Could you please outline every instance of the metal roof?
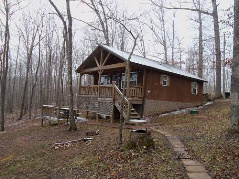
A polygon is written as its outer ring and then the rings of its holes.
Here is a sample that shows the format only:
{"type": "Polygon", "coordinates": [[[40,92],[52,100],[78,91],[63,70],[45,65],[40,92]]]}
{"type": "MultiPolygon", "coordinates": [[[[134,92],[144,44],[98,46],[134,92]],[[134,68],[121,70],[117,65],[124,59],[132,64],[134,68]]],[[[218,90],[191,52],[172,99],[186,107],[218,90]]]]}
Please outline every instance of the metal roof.
{"type": "MultiPolygon", "coordinates": [[[[186,71],[179,69],[168,64],[161,63],[157,61],[139,56],[133,54],[131,57],[130,62],[133,63],[143,65],[149,67],[150,67],[163,71],[179,75],[190,78],[202,81],[207,81],[203,79],[186,71]]],[[[100,46],[111,53],[125,61],[128,60],[130,53],[121,51],[113,47],[108,47],[110,46],[100,44],[99,46],[100,46]]]]}

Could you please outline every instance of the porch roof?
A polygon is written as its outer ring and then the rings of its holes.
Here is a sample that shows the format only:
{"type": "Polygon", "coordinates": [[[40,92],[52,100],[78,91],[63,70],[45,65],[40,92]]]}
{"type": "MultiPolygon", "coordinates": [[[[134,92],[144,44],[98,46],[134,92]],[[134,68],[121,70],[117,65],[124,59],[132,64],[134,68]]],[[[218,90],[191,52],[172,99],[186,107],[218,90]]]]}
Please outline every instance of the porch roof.
{"type": "MultiPolygon", "coordinates": [[[[130,62],[133,63],[149,67],[157,69],[163,71],[178,75],[206,82],[207,81],[197,76],[185,71],[174,67],[168,64],[161,63],[157,61],[147,58],[146,58],[136,55],[133,54],[131,57],[130,62]]],[[[106,45],[99,44],[97,48],[93,51],[96,51],[100,47],[116,56],[124,61],[127,61],[130,54],[129,52],[125,52],[117,49],[113,47],[110,47],[106,45]]],[[[76,71],[78,71],[81,67],[83,65],[80,65],[76,71]]],[[[88,58],[85,60],[86,61],[88,58]]],[[[93,53],[95,52],[91,52],[93,53]]]]}

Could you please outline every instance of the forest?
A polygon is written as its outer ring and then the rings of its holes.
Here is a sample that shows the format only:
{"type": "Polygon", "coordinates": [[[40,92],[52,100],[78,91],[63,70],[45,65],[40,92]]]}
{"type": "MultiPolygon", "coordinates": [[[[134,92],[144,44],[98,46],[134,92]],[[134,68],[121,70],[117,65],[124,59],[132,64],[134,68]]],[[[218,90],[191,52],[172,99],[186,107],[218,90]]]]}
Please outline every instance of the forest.
{"type": "MultiPolygon", "coordinates": [[[[0,0],[0,144],[0,178],[141,178],[173,178],[198,179],[239,178],[238,168],[239,164],[239,54],[239,1],[231,0],[93,0],[0,0]],[[133,109],[130,100],[127,100],[130,85],[130,61],[133,54],[139,59],[151,59],[177,70],[182,69],[194,75],[201,80],[201,94],[208,97],[198,106],[191,108],[186,108],[167,113],[148,116],[140,116],[145,122],[140,124],[125,123],[122,110],[126,108],[128,120],[133,109]],[[123,63],[115,58],[111,59],[120,62],[124,76],[123,91],[118,90],[118,107],[119,113],[117,121],[107,118],[100,120],[98,114],[81,113],[81,120],[75,119],[74,112],[81,91],[80,86],[85,88],[94,83],[99,85],[93,85],[98,101],[100,97],[100,83],[103,64],[107,63],[110,52],[103,54],[103,50],[97,50],[98,60],[93,54],[91,60],[96,63],[84,71],[99,73],[97,81],[90,76],[76,70],[96,48],[118,48],[121,53],[128,52],[128,59],[123,63]],[[68,110],[67,123],[52,125],[50,121],[43,120],[42,105],[63,106],[68,110]]],[[[190,76],[179,76],[189,81],[189,95],[197,95],[197,87],[191,85],[197,82],[192,82],[190,76]]],[[[170,79],[164,74],[158,77],[166,76],[167,80],[162,82],[162,88],[168,89],[170,79]]],[[[113,91],[110,97],[114,103],[116,85],[112,84],[109,88],[113,91]]],[[[145,67],[142,71],[142,81],[146,81],[147,72],[145,67]]]]}
{"type": "MultiPolygon", "coordinates": [[[[81,63],[98,44],[104,44],[115,47],[123,51],[130,52],[136,39],[135,54],[152,58],[163,63],[167,63],[203,78],[208,81],[204,87],[204,92],[213,94],[217,97],[231,90],[231,73],[233,45],[233,9],[232,2],[200,0],[179,1],[149,0],[129,3],[124,1],[101,0],[97,1],[91,0],[74,0],[65,2],[55,1],[2,0],[0,6],[0,32],[1,46],[0,50],[1,58],[1,115],[2,127],[4,123],[4,113],[12,113],[18,111],[20,120],[25,114],[31,119],[33,110],[40,109],[43,104],[69,105],[69,97],[74,105],[75,103],[78,83],[76,69],[81,63]],[[72,87],[70,96],[68,90],[68,86],[72,87]],[[71,64],[68,59],[71,55],[71,64]]],[[[85,75],[82,83],[87,84],[91,80],[85,75]]]]}

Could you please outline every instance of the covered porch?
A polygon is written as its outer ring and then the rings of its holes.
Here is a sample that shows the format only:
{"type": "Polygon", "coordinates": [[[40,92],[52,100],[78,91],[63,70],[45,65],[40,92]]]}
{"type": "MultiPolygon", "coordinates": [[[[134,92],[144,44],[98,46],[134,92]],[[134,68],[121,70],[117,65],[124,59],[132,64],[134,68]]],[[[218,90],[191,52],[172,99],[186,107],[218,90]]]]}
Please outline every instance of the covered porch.
{"type": "Polygon", "coordinates": [[[145,87],[146,71],[145,69],[136,65],[129,64],[129,72],[126,77],[125,74],[126,62],[107,51],[102,49],[96,52],[95,52],[89,56],[91,60],[87,60],[76,70],[79,74],[78,84],[79,84],[78,94],[78,98],[77,107],[81,110],[89,112],[97,112],[97,120],[99,117],[99,115],[103,115],[110,116],[113,121],[116,110],[120,111],[123,95],[123,88],[124,80],[126,80],[125,94],[124,94],[123,115],[126,120],[135,119],[140,119],[142,115],[142,111],[144,100],[145,87]],[[91,80],[87,85],[83,85],[82,78],[85,75],[90,76],[91,80]]]}

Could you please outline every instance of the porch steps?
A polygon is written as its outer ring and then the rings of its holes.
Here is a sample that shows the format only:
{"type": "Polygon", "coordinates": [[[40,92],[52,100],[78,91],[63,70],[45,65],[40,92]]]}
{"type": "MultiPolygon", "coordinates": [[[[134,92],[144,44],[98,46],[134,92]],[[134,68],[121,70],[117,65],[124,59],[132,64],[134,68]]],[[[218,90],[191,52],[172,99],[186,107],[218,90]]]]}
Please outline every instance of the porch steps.
{"type": "Polygon", "coordinates": [[[133,107],[131,108],[130,119],[141,119],[141,118],[134,108],[133,107]]]}

